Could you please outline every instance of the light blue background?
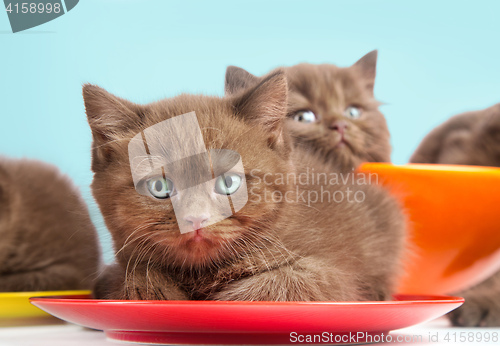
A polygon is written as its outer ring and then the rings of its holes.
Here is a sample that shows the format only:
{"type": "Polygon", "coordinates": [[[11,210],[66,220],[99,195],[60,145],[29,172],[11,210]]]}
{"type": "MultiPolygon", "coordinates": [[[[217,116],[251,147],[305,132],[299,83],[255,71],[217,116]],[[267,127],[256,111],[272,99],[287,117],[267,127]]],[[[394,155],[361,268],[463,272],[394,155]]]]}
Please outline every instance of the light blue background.
{"type": "Polygon", "coordinates": [[[377,98],[387,104],[381,108],[388,120],[392,135],[393,161],[399,164],[405,163],[423,136],[435,126],[454,114],[468,110],[484,108],[500,101],[500,1],[331,1],[206,1],[82,0],[72,11],[53,21],[25,32],[11,34],[6,12],[0,12],[0,153],[8,156],[38,158],[55,164],[72,177],[85,195],[103,240],[106,257],[111,259],[110,241],[88,187],[92,178],[90,170],[90,131],[86,122],[80,87],[85,82],[96,83],[121,96],[137,102],[147,102],[184,92],[222,95],[226,65],[237,65],[259,75],[279,65],[290,65],[305,61],[315,63],[326,62],[348,67],[371,49],[380,49],[375,94],[377,98]]]}

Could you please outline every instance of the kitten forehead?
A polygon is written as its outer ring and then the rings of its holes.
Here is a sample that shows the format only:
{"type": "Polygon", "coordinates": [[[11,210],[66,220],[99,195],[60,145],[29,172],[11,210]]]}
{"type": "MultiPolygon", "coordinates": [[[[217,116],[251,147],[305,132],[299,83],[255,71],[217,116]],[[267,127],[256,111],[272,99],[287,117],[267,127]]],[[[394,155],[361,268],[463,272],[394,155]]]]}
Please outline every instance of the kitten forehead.
{"type": "Polygon", "coordinates": [[[207,149],[195,112],[190,112],[160,122],[136,134],[129,143],[128,148],[130,166],[135,187],[145,177],[152,174],[162,175],[166,174],[172,179],[174,175],[177,181],[183,182],[184,188],[205,182],[214,177],[212,170],[219,172],[218,174],[224,173],[232,169],[240,160],[240,156],[237,152],[230,150],[207,149]]]}
{"type": "MultiPolygon", "coordinates": [[[[144,117],[143,125],[134,131],[135,140],[142,141],[138,133],[149,128],[153,128],[158,124],[166,120],[175,118],[176,116],[192,112],[196,115],[197,131],[201,131],[201,135],[205,144],[213,148],[221,148],[234,149],[225,146],[236,133],[243,127],[242,120],[234,116],[234,110],[229,100],[216,97],[188,95],[183,94],[173,98],[166,99],[153,103],[141,106],[144,117]]],[[[178,134],[171,140],[176,142],[180,151],[187,150],[185,138],[186,130],[179,129],[178,132],[167,129],[156,129],[151,132],[149,141],[154,144],[159,140],[163,141],[166,135],[173,132],[178,134]]],[[[158,143],[158,148],[165,147],[163,143],[158,143]]],[[[201,148],[196,152],[201,152],[202,145],[198,143],[197,147],[201,148]]],[[[185,125],[179,122],[181,128],[185,125]]]]}
{"type": "Polygon", "coordinates": [[[289,81],[290,90],[292,91],[290,98],[297,97],[293,92],[297,92],[311,103],[324,110],[329,111],[337,111],[351,104],[361,103],[365,103],[369,100],[374,101],[372,97],[365,92],[360,82],[352,68],[340,68],[334,65],[326,64],[319,65],[305,64],[300,64],[286,69],[287,77],[289,81]]]}

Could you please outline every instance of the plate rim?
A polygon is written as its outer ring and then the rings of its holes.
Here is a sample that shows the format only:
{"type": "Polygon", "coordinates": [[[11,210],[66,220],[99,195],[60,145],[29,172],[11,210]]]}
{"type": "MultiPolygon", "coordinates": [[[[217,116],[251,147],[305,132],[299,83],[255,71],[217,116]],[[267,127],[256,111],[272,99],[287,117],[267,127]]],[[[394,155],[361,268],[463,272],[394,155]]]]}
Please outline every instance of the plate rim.
{"type": "Polygon", "coordinates": [[[202,305],[206,306],[229,305],[238,306],[261,305],[290,306],[299,305],[337,306],[350,305],[379,305],[386,306],[416,304],[432,304],[459,303],[463,304],[465,300],[463,297],[442,295],[426,295],[404,294],[394,294],[395,300],[383,301],[226,301],[204,300],[111,300],[88,298],[76,298],[71,295],[62,295],[46,296],[30,297],[29,301],[34,305],[39,302],[44,303],[79,303],[88,304],[129,305],[202,305]]]}

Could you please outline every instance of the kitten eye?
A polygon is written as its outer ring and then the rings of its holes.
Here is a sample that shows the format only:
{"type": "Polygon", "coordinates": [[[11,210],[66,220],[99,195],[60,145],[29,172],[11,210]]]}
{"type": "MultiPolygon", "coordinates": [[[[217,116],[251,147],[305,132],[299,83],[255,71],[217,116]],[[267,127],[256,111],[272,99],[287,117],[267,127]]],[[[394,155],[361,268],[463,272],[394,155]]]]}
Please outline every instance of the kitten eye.
{"type": "Polygon", "coordinates": [[[215,183],[215,190],[218,194],[229,195],[233,194],[238,190],[241,185],[242,180],[240,176],[236,174],[232,173],[228,173],[218,177],[215,183]]]}
{"type": "Polygon", "coordinates": [[[311,111],[299,111],[294,115],[293,119],[296,121],[304,123],[312,123],[316,121],[317,119],[315,114],[311,111]]]}
{"type": "Polygon", "coordinates": [[[344,115],[349,118],[356,119],[360,117],[362,113],[361,109],[358,107],[353,106],[348,106],[344,112],[344,115]]]}
{"type": "Polygon", "coordinates": [[[174,185],[172,181],[168,179],[161,177],[155,177],[147,180],[147,186],[149,191],[155,198],[160,199],[164,199],[169,198],[174,195],[174,185]]]}

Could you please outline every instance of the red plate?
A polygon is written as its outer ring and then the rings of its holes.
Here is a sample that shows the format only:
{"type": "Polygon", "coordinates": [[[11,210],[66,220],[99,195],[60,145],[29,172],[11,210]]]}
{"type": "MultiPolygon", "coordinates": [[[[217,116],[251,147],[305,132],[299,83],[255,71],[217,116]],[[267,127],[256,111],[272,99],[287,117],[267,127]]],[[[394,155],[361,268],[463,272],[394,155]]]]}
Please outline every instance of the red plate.
{"type": "Polygon", "coordinates": [[[389,331],[407,327],[436,318],[458,307],[464,302],[463,297],[398,295],[395,301],[357,302],[245,302],[223,301],[126,301],[89,299],[85,296],[61,297],[40,297],[31,299],[33,304],[58,318],[90,328],[104,330],[108,338],[124,341],[157,344],[266,344],[327,343],[358,343],[374,341],[387,341],[389,331]]]}

